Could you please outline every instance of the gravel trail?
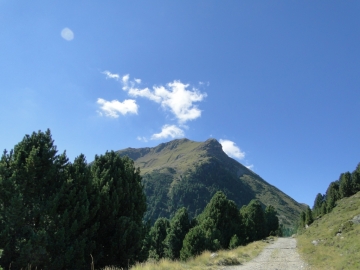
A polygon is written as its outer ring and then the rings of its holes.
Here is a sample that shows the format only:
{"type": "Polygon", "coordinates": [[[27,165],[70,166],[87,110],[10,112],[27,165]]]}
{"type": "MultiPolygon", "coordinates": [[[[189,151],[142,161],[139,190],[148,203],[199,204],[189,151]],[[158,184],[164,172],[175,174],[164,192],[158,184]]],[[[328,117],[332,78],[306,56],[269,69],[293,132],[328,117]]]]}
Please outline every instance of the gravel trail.
{"type": "Polygon", "coordinates": [[[301,258],[297,251],[296,246],[296,239],[292,238],[278,238],[278,240],[273,243],[268,245],[260,254],[259,256],[248,262],[238,266],[231,266],[223,268],[225,270],[275,270],[310,269],[307,265],[301,258]]]}

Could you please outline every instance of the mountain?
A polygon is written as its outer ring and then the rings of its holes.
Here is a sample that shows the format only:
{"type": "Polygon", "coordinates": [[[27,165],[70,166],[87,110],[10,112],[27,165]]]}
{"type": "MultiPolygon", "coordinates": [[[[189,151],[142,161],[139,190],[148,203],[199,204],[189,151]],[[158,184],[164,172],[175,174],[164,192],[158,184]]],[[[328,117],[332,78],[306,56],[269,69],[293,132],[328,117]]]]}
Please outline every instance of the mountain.
{"type": "Polygon", "coordinates": [[[147,198],[148,208],[145,218],[154,221],[159,217],[169,217],[179,208],[183,206],[187,207],[190,216],[193,217],[201,213],[204,208],[216,191],[221,190],[240,207],[248,203],[256,197],[265,206],[271,204],[278,210],[280,222],[286,225],[292,225],[298,218],[300,214],[305,208],[290,197],[235,160],[227,156],[223,150],[221,145],[216,139],[209,139],[204,142],[197,142],[186,139],[178,139],[150,148],[129,148],[117,151],[120,156],[128,156],[135,161],[135,167],[140,167],[145,191],[147,198]]]}

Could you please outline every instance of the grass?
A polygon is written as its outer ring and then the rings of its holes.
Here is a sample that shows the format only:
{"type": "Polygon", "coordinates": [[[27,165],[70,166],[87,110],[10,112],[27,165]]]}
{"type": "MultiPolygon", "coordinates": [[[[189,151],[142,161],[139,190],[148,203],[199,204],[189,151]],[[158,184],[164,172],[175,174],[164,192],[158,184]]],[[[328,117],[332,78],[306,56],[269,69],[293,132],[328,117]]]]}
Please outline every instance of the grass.
{"type": "Polygon", "coordinates": [[[355,224],[351,221],[355,216],[360,215],[360,192],[351,197],[343,199],[337,202],[337,206],[328,214],[318,219],[298,237],[298,248],[303,257],[310,265],[312,269],[360,269],[360,224],[355,224]],[[316,246],[311,242],[317,241],[316,246]]]}
{"type": "Polygon", "coordinates": [[[210,270],[219,268],[219,266],[230,265],[239,265],[244,263],[250,260],[259,255],[259,254],[267,244],[268,245],[269,241],[259,241],[248,244],[247,246],[241,246],[235,249],[231,250],[223,250],[216,252],[216,256],[211,256],[212,253],[208,251],[203,252],[202,254],[185,262],[177,261],[172,261],[163,259],[158,262],[151,262],[141,263],[137,264],[130,269],[133,270],[169,270],[171,269],[176,270],[189,269],[196,270],[205,269],[210,270]]]}

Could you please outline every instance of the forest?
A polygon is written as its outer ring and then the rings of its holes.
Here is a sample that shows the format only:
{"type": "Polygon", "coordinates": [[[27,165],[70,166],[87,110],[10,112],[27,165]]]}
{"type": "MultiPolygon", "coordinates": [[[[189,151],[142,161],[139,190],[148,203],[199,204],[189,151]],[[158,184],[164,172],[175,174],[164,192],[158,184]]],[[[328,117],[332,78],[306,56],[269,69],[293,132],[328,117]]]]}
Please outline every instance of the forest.
{"type": "Polygon", "coordinates": [[[313,208],[307,207],[307,211],[303,211],[300,215],[298,223],[298,228],[301,230],[313,223],[314,219],[317,219],[326,214],[331,212],[333,208],[337,205],[337,201],[351,196],[355,194],[360,191],[360,162],[352,173],[348,172],[341,173],[338,180],[331,182],[328,187],[325,194],[318,193],[315,198],[313,208]]]}
{"type": "Polygon", "coordinates": [[[222,192],[217,191],[202,212],[193,218],[189,216],[188,209],[184,207],[178,209],[171,218],[159,217],[154,223],[144,218],[147,207],[140,169],[135,167],[133,161],[127,157],[121,157],[112,150],[96,157],[91,163],[87,162],[85,156],[81,154],[71,163],[64,152],[59,154],[49,129],[44,132],[38,131],[26,136],[10,151],[4,151],[0,161],[0,247],[1,251],[0,264],[3,268],[20,269],[29,265],[42,269],[89,269],[90,264],[98,268],[113,266],[126,268],[136,262],[166,258],[174,260],[185,260],[206,250],[231,249],[263,238],[269,235],[281,235],[282,231],[279,222],[276,209],[272,205],[265,206],[255,199],[240,208],[222,192]]]}

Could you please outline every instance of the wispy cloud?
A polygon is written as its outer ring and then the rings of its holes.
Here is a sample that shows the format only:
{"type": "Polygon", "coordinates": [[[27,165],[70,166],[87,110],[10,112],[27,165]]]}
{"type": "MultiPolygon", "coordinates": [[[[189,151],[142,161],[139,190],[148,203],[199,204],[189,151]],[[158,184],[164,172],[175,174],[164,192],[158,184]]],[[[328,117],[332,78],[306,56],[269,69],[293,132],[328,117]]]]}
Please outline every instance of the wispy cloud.
{"type": "Polygon", "coordinates": [[[245,167],[252,171],[254,171],[253,168],[254,170],[254,165],[252,164],[250,165],[246,165],[245,167]]]}
{"type": "Polygon", "coordinates": [[[219,141],[222,146],[223,151],[229,156],[233,158],[242,159],[245,157],[245,152],[242,152],[240,148],[238,146],[237,147],[235,142],[228,140],[224,140],[220,139],[219,141]]]}
{"type": "Polygon", "coordinates": [[[138,136],[137,135],[137,140],[145,142],[149,142],[148,141],[146,137],[138,136]]]}
{"type": "Polygon", "coordinates": [[[175,138],[179,138],[184,137],[184,133],[182,129],[179,128],[175,125],[165,125],[162,127],[162,131],[160,133],[154,134],[152,135],[151,140],[155,140],[162,139],[170,138],[174,139],[175,138]]]}
{"type": "Polygon", "coordinates": [[[129,114],[137,114],[138,110],[138,105],[137,105],[135,100],[129,99],[122,101],[124,102],[120,102],[117,100],[107,101],[101,98],[98,98],[97,102],[100,106],[100,111],[97,111],[101,114],[99,115],[104,115],[108,117],[114,118],[118,118],[120,114],[124,115],[129,114]]]}
{"type": "Polygon", "coordinates": [[[194,103],[202,101],[207,95],[206,93],[202,93],[196,88],[189,89],[189,84],[184,84],[179,81],[175,80],[172,82],[168,83],[164,86],[153,86],[152,89],[147,88],[138,88],[141,81],[140,79],[135,79],[134,81],[130,81],[130,76],[128,75],[122,76],[123,90],[127,91],[130,96],[135,97],[142,97],[147,98],[157,103],[160,103],[163,108],[172,112],[175,116],[181,125],[188,121],[196,119],[201,116],[201,110],[194,103]]]}
{"type": "Polygon", "coordinates": [[[109,71],[103,71],[102,74],[104,74],[106,77],[106,79],[114,79],[118,81],[120,78],[121,77],[117,74],[112,73],[109,71]]]}

